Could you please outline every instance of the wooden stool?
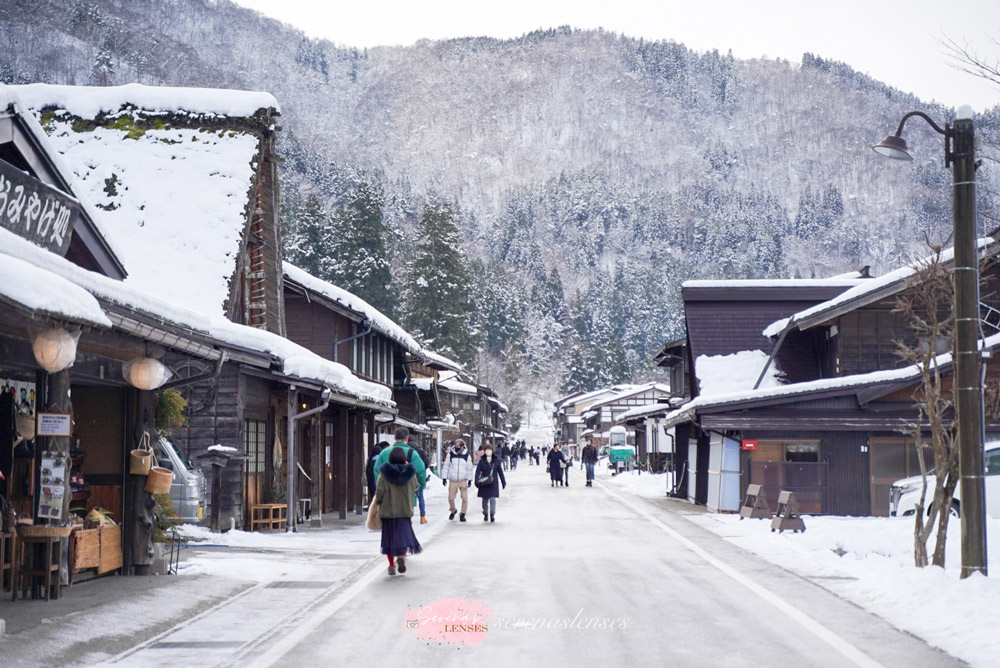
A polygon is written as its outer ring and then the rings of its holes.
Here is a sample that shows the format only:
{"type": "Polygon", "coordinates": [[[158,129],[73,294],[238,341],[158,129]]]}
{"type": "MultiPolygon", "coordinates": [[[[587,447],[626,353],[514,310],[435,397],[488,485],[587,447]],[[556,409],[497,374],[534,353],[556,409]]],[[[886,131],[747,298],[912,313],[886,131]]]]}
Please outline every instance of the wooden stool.
{"type": "Polygon", "coordinates": [[[18,589],[22,590],[22,598],[28,599],[30,590],[31,598],[43,598],[48,601],[52,595],[57,599],[61,598],[60,572],[61,568],[61,538],[57,536],[19,536],[18,541],[18,554],[13,561],[12,600],[17,600],[18,589]]]}

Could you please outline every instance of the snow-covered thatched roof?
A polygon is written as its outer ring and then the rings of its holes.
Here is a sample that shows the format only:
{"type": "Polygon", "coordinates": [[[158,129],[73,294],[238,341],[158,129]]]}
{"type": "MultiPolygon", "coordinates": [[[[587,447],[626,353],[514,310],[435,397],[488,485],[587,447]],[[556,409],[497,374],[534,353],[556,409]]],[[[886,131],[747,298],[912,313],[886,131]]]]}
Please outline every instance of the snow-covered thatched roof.
{"type": "Polygon", "coordinates": [[[210,315],[223,314],[247,222],[261,139],[244,123],[225,124],[226,118],[249,118],[262,109],[275,109],[278,103],[267,93],[131,85],[106,88],[35,84],[13,87],[25,105],[39,115],[50,142],[74,176],[79,190],[102,211],[96,213],[103,228],[113,240],[128,274],[127,285],[210,315]]]}

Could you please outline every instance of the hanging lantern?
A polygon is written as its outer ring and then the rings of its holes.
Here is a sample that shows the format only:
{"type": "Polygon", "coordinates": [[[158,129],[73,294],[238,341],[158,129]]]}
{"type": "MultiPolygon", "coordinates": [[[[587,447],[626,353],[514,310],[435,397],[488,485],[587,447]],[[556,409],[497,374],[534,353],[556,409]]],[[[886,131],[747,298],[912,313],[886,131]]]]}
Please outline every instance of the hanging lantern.
{"type": "Polygon", "coordinates": [[[33,340],[32,347],[35,359],[42,368],[51,373],[61,371],[72,365],[75,360],[79,333],[75,335],[62,328],[53,327],[38,334],[33,340]]]}
{"type": "Polygon", "coordinates": [[[150,357],[141,357],[126,363],[123,368],[123,375],[127,381],[140,390],[154,390],[166,383],[173,375],[171,370],[158,360],[150,357]]]}

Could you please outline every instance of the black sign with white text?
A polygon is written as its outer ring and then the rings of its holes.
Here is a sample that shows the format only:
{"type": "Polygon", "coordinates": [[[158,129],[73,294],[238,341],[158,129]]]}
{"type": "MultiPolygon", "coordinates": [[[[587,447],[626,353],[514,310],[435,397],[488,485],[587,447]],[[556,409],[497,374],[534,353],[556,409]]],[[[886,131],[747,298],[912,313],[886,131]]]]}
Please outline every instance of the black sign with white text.
{"type": "Polygon", "coordinates": [[[44,183],[0,159],[0,226],[5,228],[53,252],[64,256],[68,249],[74,224],[80,213],[79,203],[64,193],[44,183]]]}

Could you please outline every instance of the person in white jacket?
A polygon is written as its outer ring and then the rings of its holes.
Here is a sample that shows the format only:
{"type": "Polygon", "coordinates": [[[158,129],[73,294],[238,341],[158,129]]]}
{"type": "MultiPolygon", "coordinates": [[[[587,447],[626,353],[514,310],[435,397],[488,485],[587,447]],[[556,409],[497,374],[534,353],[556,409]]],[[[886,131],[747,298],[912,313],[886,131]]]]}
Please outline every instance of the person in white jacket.
{"type": "Polygon", "coordinates": [[[454,520],[456,513],[456,492],[461,494],[461,504],[460,521],[465,523],[468,501],[468,490],[471,484],[474,471],[471,455],[463,439],[457,439],[449,450],[445,458],[442,469],[443,484],[447,484],[449,488],[448,496],[450,512],[449,520],[454,520]]]}

